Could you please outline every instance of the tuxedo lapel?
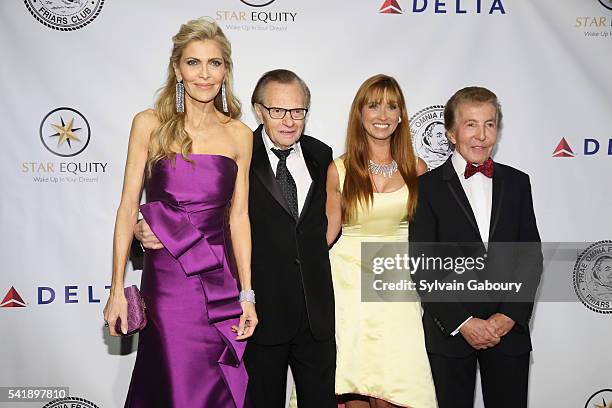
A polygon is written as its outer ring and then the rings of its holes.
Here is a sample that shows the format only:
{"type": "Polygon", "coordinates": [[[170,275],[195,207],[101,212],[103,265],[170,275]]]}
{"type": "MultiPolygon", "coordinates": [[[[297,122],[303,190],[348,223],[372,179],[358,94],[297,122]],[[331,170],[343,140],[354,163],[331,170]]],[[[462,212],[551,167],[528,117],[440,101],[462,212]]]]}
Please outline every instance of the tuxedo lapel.
{"type": "Polygon", "coordinates": [[[500,216],[504,193],[504,177],[503,168],[495,162],[492,183],[492,200],[491,213],[490,224],[489,241],[492,241],[497,224],[500,216]]]}
{"type": "Polygon", "coordinates": [[[461,184],[452,164],[451,157],[443,164],[443,179],[446,183],[452,195],[462,211],[478,237],[480,237],[480,233],[476,221],[474,214],[466,194],[461,184]]]}
{"type": "Polygon", "coordinates": [[[273,172],[271,166],[265,146],[262,139],[262,125],[254,132],[253,155],[251,162],[251,169],[256,176],[257,176],[268,191],[290,216],[291,214],[288,204],[279,187],[273,172]]]}
{"type": "Polygon", "coordinates": [[[312,181],[311,183],[301,211],[300,213],[298,222],[300,222],[304,217],[308,209],[317,183],[320,182],[319,178],[318,164],[315,159],[313,154],[309,150],[309,146],[306,140],[300,143],[301,151],[303,156],[310,175],[312,181]]]}

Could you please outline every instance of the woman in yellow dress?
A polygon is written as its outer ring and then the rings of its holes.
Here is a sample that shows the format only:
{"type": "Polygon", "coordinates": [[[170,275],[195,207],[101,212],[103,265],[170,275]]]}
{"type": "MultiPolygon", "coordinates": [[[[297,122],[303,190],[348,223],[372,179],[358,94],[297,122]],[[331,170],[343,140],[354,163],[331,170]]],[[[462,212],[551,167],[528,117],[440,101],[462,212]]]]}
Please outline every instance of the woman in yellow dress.
{"type": "Polygon", "coordinates": [[[361,302],[362,274],[373,273],[361,267],[361,244],[365,242],[408,242],[408,223],[415,211],[418,191],[417,177],[426,171],[426,165],[413,151],[404,97],[397,81],[387,75],[376,75],[366,80],[358,90],[351,107],[347,130],[346,153],[332,162],[328,168],[327,189],[328,242],[330,246],[342,233],[330,252],[336,307],[336,334],[337,350],[336,393],[347,408],[369,408],[394,407],[433,408],[437,406],[433,381],[426,352],[421,318],[422,314],[419,300],[399,302],[361,302]]]}

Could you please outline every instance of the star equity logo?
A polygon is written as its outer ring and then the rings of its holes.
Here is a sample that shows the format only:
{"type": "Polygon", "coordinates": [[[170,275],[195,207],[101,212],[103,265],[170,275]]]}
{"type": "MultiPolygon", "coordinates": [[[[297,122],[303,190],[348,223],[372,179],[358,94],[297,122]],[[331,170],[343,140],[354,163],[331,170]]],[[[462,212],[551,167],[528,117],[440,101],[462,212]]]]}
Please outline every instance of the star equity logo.
{"type": "Polygon", "coordinates": [[[19,307],[26,307],[26,304],[23,299],[18,293],[12,285],[4,298],[0,304],[0,307],[6,308],[19,307]]]}
{"type": "Polygon", "coordinates": [[[62,107],[53,110],[46,115],[41,123],[39,132],[42,143],[50,152],[58,156],[65,157],[70,157],[75,156],[82,152],[88,145],[90,138],[90,129],[88,121],[81,113],[74,109],[66,107],[62,107]]]}
{"type": "Polygon", "coordinates": [[[275,1],[276,0],[252,0],[248,1],[244,0],[239,0],[243,3],[252,7],[263,7],[267,6],[275,1]]]}
{"type": "Polygon", "coordinates": [[[554,157],[574,157],[575,155],[565,138],[562,138],[555,149],[552,155],[554,157]]]}
{"type": "Polygon", "coordinates": [[[585,408],[612,408],[612,389],[604,389],[595,393],[590,397],[585,405],[585,408]]]}
{"type": "Polygon", "coordinates": [[[612,0],[599,0],[599,2],[601,5],[609,10],[612,10],[612,0]]]}
{"type": "MultiPolygon", "coordinates": [[[[73,161],[72,157],[80,154],[86,149],[90,142],[91,132],[90,126],[85,116],[75,109],[67,107],[61,107],[52,110],[43,117],[39,129],[39,137],[42,144],[49,152],[56,156],[60,156],[59,160],[50,161],[45,157],[44,161],[28,160],[21,161],[21,173],[32,176],[32,181],[36,183],[64,183],[68,184],[77,183],[98,183],[102,173],[106,173],[108,162],[98,161],[73,161]]],[[[94,152],[93,159],[97,159],[94,152]]]]}
{"type": "Polygon", "coordinates": [[[397,1],[398,0],[385,0],[383,4],[379,10],[379,13],[384,14],[402,14],[402,10],[397,1]]]}
{"type": "Polygon", "coordinates": [[[606,401],[603,397],[602,399],[602,404],[595,404],[595,408],[612,408],[612,401],[608,403],[606,403],[606,401]]]}

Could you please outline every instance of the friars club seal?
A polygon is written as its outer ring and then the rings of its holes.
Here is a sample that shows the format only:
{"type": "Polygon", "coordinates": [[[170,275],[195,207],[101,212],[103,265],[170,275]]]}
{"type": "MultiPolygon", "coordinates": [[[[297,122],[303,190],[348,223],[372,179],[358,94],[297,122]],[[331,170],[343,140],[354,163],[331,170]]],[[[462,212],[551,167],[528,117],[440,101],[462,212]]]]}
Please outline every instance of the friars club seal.
{"type": "Polygon", "coordinates": [[[578,297],[586,307],[594,311],[605,314],[612,313],[612,241],[607,240],[597,242],[591,245],[580,254],[575,264],[573,276],[574,289],[578,297]]]}
{"type": "Polygon", "coordinates": [[[82,28],[93,21],[100,13],[105,0],[23,0],[26,6],[30,12],[39,22],[48,27],[56,30],[65,31],[72,31],[82,28]]]}
{"type": "Polygon", "coordinates": [[[452,146],[447,138],[444,123],[444,105],[433,105],[419,111],[410,118],[410,130],[414,149],[417,155],[426,162],[429,170],[433,169],[444,163],[450,155],[452,151],[452,146]]]}
{"type": "Polygon", "coordinates": [[[72,408],[76,407],[83,408],[99,408],[97,405],[85,399],[77,397],[67,397],[65,398],[61,398],[53,400],[46,404],[43,408],[72,408]]]}

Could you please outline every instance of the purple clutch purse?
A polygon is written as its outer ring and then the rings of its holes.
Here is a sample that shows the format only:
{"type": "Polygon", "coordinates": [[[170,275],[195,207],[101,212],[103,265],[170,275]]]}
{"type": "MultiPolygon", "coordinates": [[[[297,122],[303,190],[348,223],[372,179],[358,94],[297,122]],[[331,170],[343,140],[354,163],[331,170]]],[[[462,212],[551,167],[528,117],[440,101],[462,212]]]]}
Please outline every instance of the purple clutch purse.
{"type": "Polygon", "coordinates": [[[116,332],[124,336],[130,336],[143,329],[147,325],[147,320],[145,311],[146,307],[143,299],[136,284],[128,287],[124,288],[124,293],[127,300],[128,308],[128,331],[126,335],[121,332],[121,322],[120,318],[117,319],[115,327],[116,332]]]}

